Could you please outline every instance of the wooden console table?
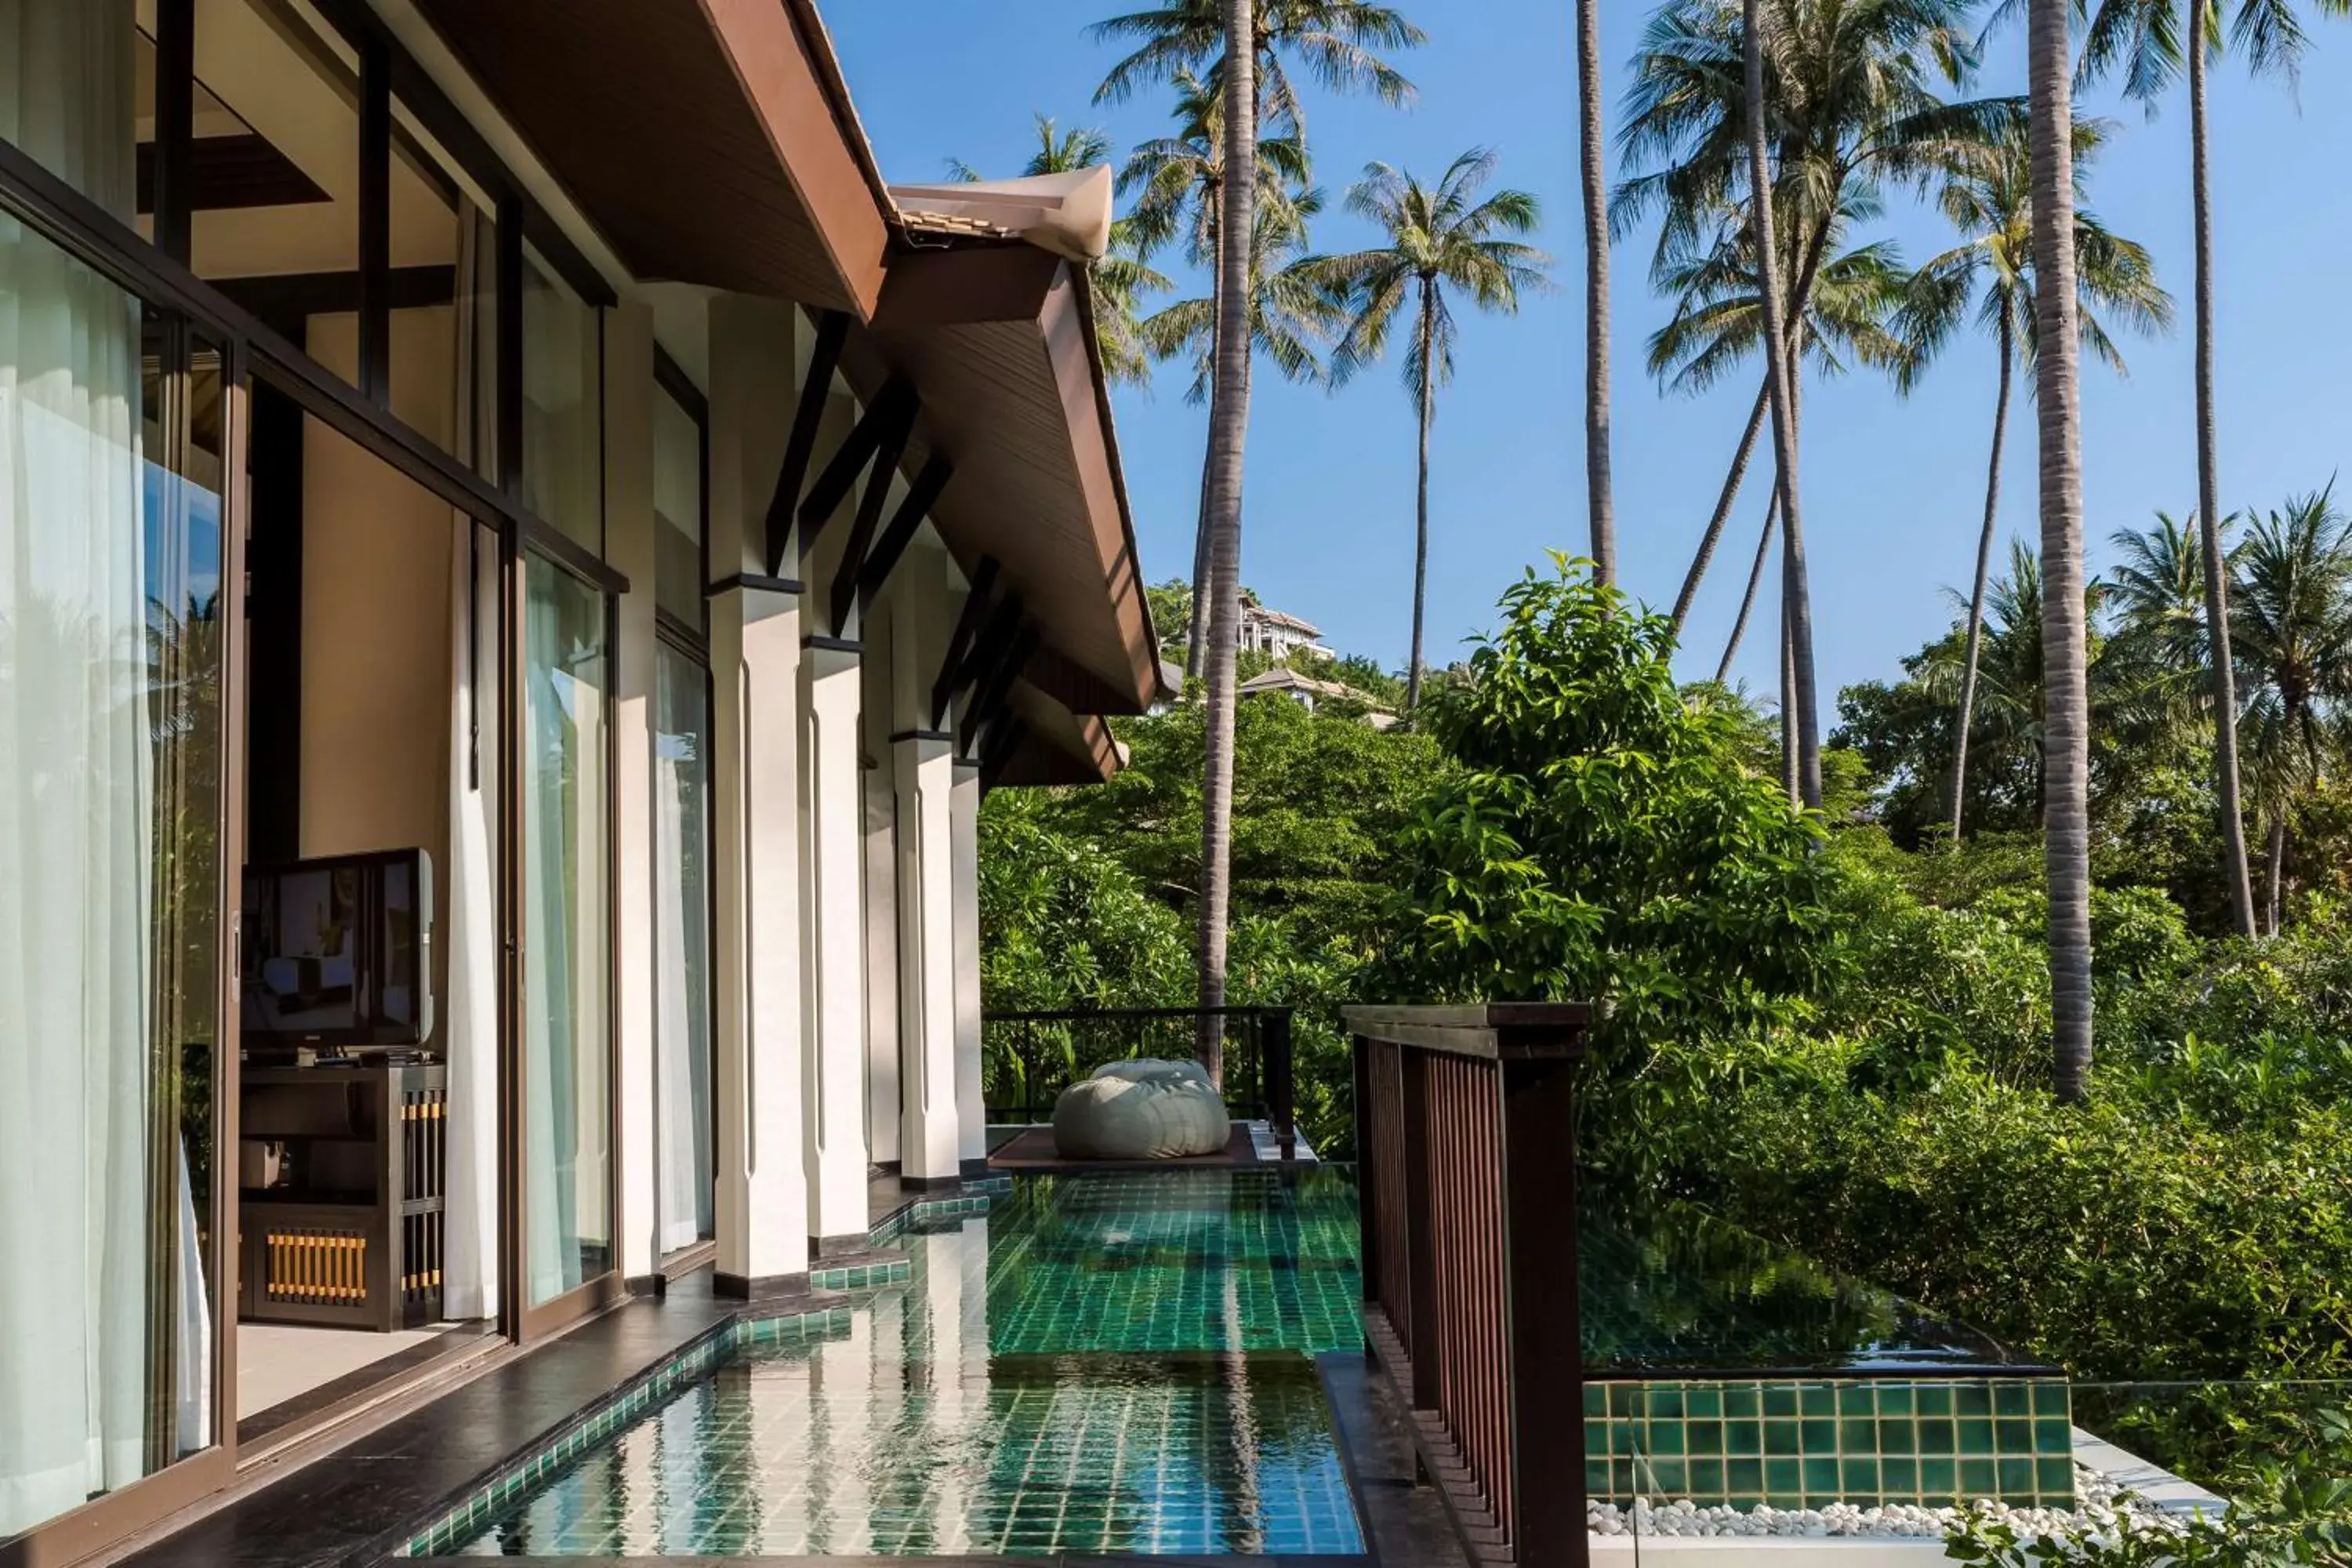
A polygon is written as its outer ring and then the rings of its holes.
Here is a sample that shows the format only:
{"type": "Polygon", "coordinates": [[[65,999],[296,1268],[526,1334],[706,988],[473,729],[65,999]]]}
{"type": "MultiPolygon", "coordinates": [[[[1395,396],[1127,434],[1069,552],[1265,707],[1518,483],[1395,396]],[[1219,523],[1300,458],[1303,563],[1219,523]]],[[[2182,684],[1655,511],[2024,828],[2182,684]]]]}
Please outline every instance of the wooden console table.
{"type": "Polygon", "coordinates": [[[303,1068],[247,1066],[242,1075],[239,1141],[282,1144],[285,1160],[278,1184],[240,1190],[239,1319],[389,1331],[428,1324],[441,1318],[446,1194],[447,1069],[440,1064],[303,1068]]]}

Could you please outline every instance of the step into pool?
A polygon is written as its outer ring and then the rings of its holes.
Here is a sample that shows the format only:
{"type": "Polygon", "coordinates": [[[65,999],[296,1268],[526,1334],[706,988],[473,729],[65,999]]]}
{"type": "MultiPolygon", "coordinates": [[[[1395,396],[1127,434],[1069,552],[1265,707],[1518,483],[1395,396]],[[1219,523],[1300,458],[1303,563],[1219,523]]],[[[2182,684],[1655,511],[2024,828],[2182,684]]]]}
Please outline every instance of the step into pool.
{"type": "Polygon", "coordinates": [[[485,1519],[450,1521],[412,1551],[537,1556],[1045,1554],[1057,1552],[1351,1555],[1365,1550],[1313,1353],[1359,1347],[1353,1192],[1344,1171],[1023,1177],[986,1212],[919,1221],[891,1245],[909,1254],[908,1277],[864,1294],[852,1308],[787,1323],[741,1325],[713,1363],[603,1442],[550,1468],[485,1519]]]}

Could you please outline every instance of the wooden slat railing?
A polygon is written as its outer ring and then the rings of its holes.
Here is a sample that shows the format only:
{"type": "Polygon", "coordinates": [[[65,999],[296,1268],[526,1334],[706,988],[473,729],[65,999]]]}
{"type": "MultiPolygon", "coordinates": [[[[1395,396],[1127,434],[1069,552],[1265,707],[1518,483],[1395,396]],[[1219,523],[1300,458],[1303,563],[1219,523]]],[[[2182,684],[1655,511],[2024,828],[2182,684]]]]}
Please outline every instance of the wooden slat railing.
{"type": "Polygon", "coordinates": [[[1466,1549],[1480,1563],[1581,1568],[1587,1559],[1575,1219],[1573,1065],[1583,1050],[1589,1011],[1580,1005],[1532,1005],[1349,1008],[1344,1015],[1354,1039],[1364,1312],[1368,1346],[1410,1404],[1422,1464],[1440,1487],[1466,1549]]]}

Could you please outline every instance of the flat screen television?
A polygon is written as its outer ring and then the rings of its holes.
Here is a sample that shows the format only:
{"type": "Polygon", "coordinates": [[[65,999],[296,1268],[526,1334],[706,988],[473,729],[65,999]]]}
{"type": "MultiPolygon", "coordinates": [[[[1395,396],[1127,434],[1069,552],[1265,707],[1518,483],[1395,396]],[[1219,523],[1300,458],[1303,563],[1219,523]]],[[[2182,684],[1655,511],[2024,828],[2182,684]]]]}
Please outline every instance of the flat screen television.
{"type": "Polygon", "coordinates": [[[434,905],[431,860],[424,850],[415,848],[249,868],[245,871],[240,965],[240,1018],[247,1047],[379,1047],[425,1045],[432,1035],[431,935],[434,905]]]}

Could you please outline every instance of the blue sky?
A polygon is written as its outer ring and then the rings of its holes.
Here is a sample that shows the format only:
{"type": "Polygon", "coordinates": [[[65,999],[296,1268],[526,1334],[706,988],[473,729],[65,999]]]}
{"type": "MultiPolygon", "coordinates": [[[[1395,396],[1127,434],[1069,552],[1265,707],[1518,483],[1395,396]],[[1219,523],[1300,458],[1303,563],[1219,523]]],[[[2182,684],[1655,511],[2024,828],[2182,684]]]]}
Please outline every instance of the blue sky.
{"type": "MultiPolygon", "coordinates": [[[[1310,99],[1308,133],[1333,211],[1312,236],[1318,250],[1354,248],[1371,237],[1339,200],[1369,159],[1435,174],[1465,147],[1497,148],[1503,182],[1539,196],[1561,287],[1510,321],[1465,317],[1457,383],[1444,393],[1434,439],[1429,658],[1441,663],[1489,618],[1496,594],[1545,550],[1584,548],[1580,247],[1567,0],[1406,0],[1432,40],[1400,61],[1422,91],[1407,111],[1319,94],[1310,99]]],[[[2315,47],[2297,92],[2221,68],[2213,90],[2221,479],[2224,508],[2268,507],[2328,481],[2346,454],[2352,317],[2338,302],[2352,222],[2342,151],[2352,146],[2352,26],[2314,20],[2315,47]]],[[[1823,687],[1895,674],[1897,660],[1953,618],[1945,591],[1968,578],[1981,508],[1995,374],[1989,342],[1964,338],[1907,401],[1866,373],[1808,387],[1802,472],[1823,687]]],[[[888,178],[932,181],[954,155],[987,172],[1015,172],[1033,146],[1032,110],[1108,130],[1123,149],[1163,130],[1164,99],[1096,109],[1090,93],[1115,55],[1085,33],[1117,0],[872,0],[827,8],[856,100],[888,178]]],[[[1249,448],[1244,578],[1272,603],[1319,624],[1330,644],[1402,666],[1409,637],[1414,465],[1412,408],[1391,371],[1368,375],[1338,395],[1285,384],[1260,372],[1249,448]]],[[[2081,107],[2117,119],[2112,147],[2090,174],[2090,205],[2117,231],[2150,246],[2183,323],[2169,339],[2126,342],[2130,378],[2085,369],[2086,501],[2095,568],[2110,531],[2195,505],[2189,313],[2191,267],[2185,95],[2152,121],[2102,91],[2081,107]]],[[[1622,579],[1636,595],[1671,605],[1754,394],[1750,379],[1696,400],[1664,398],[1641,373],[1643,340],[1668,314],[1644,280],[1651,236],[1621,244],[1614,263],[1616,484],[1622,579]]],[[[1188,573],[1204,422],[1171,366],[1153,395],[1121,392],[1117,409],[1146,570],[1154,581],[1188,573]]],[[[1733,617],[1766,498],[1753,478],[1687,633],[1685,675],[1711,675],[1733,617]]],[[[2030,538],[2034,529],[2032,409],[2022,398],[2012,413],[2001,526],[2030,538]]],[[[1648,5],[1602,5],[1611,124],[1648,5]]],[[[1898,196],[1882,229],[1916,263],[1949,242],[1940,219],[1898,196]]],[[[2014,28],[1990,40],[1981,92],[2020,89],[2025,43],[2014,28]]],[[[1765,690],[1773,687],[1770,627],[1754,626],[1735,674],[1765,690]]]]}

